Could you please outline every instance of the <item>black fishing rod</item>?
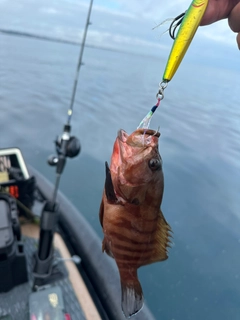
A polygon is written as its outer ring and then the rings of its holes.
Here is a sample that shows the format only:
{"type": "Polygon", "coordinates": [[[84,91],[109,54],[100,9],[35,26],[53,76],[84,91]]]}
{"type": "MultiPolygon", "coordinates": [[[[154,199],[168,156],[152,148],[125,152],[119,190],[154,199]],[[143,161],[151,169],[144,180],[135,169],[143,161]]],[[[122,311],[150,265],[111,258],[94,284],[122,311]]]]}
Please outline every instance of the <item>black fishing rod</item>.
{"type": "Polygon", "coordinates": [[[75,99],[76,92],[79,76],[80,69],[83,64],[82,61],[85,45],[87,34],[88,28],[90,24],[91,24],[90,19],[92,8],[93,0],[90,1],[90,3],[87,18],[84,30],[82,45],[81,45],[78,63],[77,67],[76,72],[74,83],[71,100],[70,106],[68,112],[68,117],[67,124],[70,125],[71,117],[72,117],[73,107],[75,99]]]}
{"type": "Polygon", "coordinates": [[[79,140],[75,137],[70,137],[71,128],[70,124],[73,112],[73,108],[75,100],[76,91],[79,77],[80,69],[83,64],[82,61],[86,40],[88,28],[91,23],[90,19],[92,8],[93,0],[91,0],[90,3],[83,36],[82,44],[80,48],[80,52],[77,66],[76,71],[72,93],[71,99],[70,106],[68,110],[68,115],[67,122],[64,127],[62,136],[56,142],[56,148],[58,156],[50,157],[47,162],[51,165],[57,165],[57,173],[54,192],[53,195],[52,202],[55,203],[58,189],[59,188],[60,178],[64,168],[66,160],[66,156],[72,158],[78,155],[80,151],[80,145],[79,140]],[[62,155],[64,157],[59,157],[62,155]]]}
{"type": "Polygon", "coordinates": [[[82,60],[84,51],[88,28],[91,23],[90,18],[93,4],[93,0],[91,0],[89,6],[88,13],[84,30],[83,39],[81,44],[80,51],[73,88],[67,121],[63,129],[63,133],[56,139],[55,144],[57,155],[50,156],[48,160],[49,165],[56,166],[56,177],[54,189],[51,201],[47,201],[42,212],[40,224],[40,235],[38,253],[37,251],[33,275],[34,273],[34,281],[33,290],[37,290],[38,287],[44,283],[44,279],[51,278],[53,254],[53,238],[55,229],[57,224],[58,208],[56,201],[61,177],[66,163],[66,159],[76,157],[80,152],[80,141],[75,137],[70,135],[71,130],[71,126],[70,124],[72,116],[80,70],[81,66],[83,65],[82,60]]]}

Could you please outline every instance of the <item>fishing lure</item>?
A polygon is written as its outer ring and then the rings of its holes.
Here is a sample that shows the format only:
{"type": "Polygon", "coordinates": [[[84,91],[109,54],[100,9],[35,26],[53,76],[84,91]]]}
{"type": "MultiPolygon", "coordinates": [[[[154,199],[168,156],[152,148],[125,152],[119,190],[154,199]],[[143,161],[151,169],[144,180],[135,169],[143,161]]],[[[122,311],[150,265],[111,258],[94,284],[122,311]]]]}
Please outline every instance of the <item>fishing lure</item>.
{"type": "Polygon", "coordinates": [[[147,129],[149,128],[151,119],[153,114],[159,106],[161,101],[164,97],[164,90],[167,86],[167,82],[161,82],[159,85],[159,89],[156,98],[157,98],[157,102],[156,105],[154,105],[148,113],[142,120],[137,128],[138,129],[142,128],[143,129],[147,129]]]}
{"type": "Polygon", "coordinates": [[[158,100],[157,104],[152,107],[152,108],[148,113],[143,119],[140,123],[138,127],[136,128],[138,129],[142,128],[146,129],[149,128],[151,119],[153,114],[156,110],[160,104],[160,98],[158,98],[158,100]]]}
{"type": "Polygon", "coordinates": [[[186,12],[180,26],[176,37],[172,47],[163,76],[163,81],[168,82],[172,79],[180,64],[194,36],[204,14],[208,4],[208,0],[193,0],[189,8],[186,12]]]}
{"type": "Polygon", "coordinates": [[[193,0],[190,6],[186,12],[176,17],[171,24],[169,29],[169,33],[171,37],[174,41],[163,75],[162,80],[159,84],[159,88],[156,97],[158,102],[150,111],[139,124],[138,128],[143,128],[147,129],[149,127],[152,115],[155,111],[164,97],[163,93],[168,83],[173,77],[177,70],[192,40],[196,32],[199,25],[204,14],[208,4],[208,0],[193,0]],[[179,29],[175,38],[175,31],[180,24],[179,29]]]}

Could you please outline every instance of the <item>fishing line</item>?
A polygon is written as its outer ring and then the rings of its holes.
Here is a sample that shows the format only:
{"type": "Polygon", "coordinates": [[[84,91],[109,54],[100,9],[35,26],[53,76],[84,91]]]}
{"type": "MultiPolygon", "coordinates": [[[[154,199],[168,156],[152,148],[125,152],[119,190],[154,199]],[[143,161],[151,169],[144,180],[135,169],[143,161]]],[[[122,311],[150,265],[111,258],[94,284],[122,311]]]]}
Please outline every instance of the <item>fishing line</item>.
{"type": "Polygon", "coordinates": [[[151,29],[153,30],[159,27],[168,22],[173,21],[173,18],[167,18],[169,19],[165,19],[165,20],[158,24],[154,27],[151,29]]]}

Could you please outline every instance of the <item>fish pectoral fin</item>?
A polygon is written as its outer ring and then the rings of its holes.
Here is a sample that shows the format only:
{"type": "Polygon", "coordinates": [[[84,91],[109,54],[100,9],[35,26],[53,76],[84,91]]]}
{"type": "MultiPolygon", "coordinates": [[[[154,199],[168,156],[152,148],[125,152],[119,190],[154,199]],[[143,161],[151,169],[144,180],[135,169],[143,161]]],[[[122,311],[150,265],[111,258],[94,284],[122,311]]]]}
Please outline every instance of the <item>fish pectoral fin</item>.
{"type": "Polygon", "coordinates": [[[170,247],[171,242],[169,238],[171,237],[171,233],[172,231],[170,226],[165,219],[161,210],[159,210],[159,214],[155,238],[157,244],[156,255],[154,256],[154,260],[151,262],[167,260],[168,256],[168,247],[170,247]]]}
{"type": "Polygon", "coordinates": [[[105,163],[106,172],[105,187],[105,192],[108,202],[112,203],[116,203],[118,200],[115,194],[115,193],[111,176],[111,174],[107,161],[105,163]]]}
{"type": "Polygon", "coordinates": [[[141,285],[137,278],[135,278],[134,281],[128,282],[122,282],[121,280],[122,298],[122,310],[126,318],[130,318],[136,314],[142,309],[144,301],[141,285]]]}

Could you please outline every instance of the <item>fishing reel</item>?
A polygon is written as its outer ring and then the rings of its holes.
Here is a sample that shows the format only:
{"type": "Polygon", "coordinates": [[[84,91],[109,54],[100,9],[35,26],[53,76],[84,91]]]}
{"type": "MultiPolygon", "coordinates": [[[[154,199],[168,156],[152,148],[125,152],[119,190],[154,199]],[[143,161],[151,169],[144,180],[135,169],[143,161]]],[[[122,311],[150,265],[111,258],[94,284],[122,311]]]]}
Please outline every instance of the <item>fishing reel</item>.
{"type": "Polygon", "coordinates": [[[48,164],[52,166],[57,166],[57,173],[62,173],[63,169],[66,159],[66,157],[71,158],[73,158],[77,156],[80,152],[81,148],[79,140],[74,136],[70,136],[70,125],[65,125],[64,127],[63,134],[56,139],[55,142],[56,149],[57,155],[50,155],[48,159],[48,164]]]}
{"type": "Polygon", "coordinates": [[[71,126],[67,123],[64,127],[62,135],[58,137],[55,141],[57,155],[50,156],[48,159],[48,164],[52,166],[56,166],[56,179],[52,199],[46,202],[42,211],[40,223],[40,233],[39,244],[34,266],[34,277],[33,290],[37,290],[38,287],[43,285],[45,280],[50,282],[57,277],[61,276],[61,272],[53,272],[53,252],[52,248],[53,238],[58,218],[59,212],[58,206],[56,202],[58,189],[61,175],[63,172],[66,162],[67,157],[72,158],[78,155],[81,149],[79,140],[75,136],[70,136],[71,126]]]}

